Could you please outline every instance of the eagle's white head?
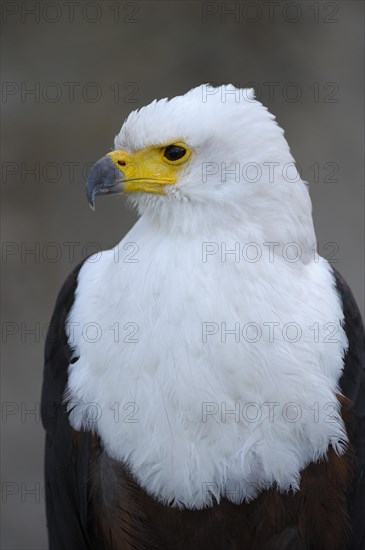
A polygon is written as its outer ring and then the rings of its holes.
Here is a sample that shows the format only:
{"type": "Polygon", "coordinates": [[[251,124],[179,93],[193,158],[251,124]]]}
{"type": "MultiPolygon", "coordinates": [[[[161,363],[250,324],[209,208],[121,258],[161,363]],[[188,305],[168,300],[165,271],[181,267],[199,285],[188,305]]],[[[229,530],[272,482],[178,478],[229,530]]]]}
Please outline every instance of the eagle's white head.
{"type": "Polygon", "coordinates": [[[239,89],[230,84],[217,87],[204,84],[181,96],[155,101],[129,115],[115,139],[115,150],[98,161],[90,173],[87,184],[88,197],[92,205],[96,194],[122,191],[137,208],[140,214],[147,214],[166,227],[195,230],[199,223],[215,226],[226,223],[248,223],[260,227],[263,238],[300,242],[305,248],[312,246],[315,240],[312,223],[311,205],[307,189],[296,168],[282,129],[277,124],[273,115],[255,97],[252,89],[239,89]]]}

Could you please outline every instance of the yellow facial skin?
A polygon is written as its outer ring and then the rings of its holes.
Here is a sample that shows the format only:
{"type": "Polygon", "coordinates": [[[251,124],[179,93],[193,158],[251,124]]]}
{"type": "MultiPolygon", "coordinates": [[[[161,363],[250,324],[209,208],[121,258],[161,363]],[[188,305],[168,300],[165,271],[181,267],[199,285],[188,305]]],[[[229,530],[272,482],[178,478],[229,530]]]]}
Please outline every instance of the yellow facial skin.
{"type": "Polygon", "coordinates": [[[179,173],[189,160],[192,152],[190,148],[182,141],[178,141],[164,146],[152,146],[132,153],[122,150],[116,150],[108,154],[112,161],[123,174],[124,178],[123,191],[130,192],[144,192],[161,195],[166,195],[165,187],[168,185],[176,184],[179,173]],[[177,160],[170,160],[165,157],[166,148],[173,146],[183,147],[186,151],[185,155],[181,158],[177,160]]]}

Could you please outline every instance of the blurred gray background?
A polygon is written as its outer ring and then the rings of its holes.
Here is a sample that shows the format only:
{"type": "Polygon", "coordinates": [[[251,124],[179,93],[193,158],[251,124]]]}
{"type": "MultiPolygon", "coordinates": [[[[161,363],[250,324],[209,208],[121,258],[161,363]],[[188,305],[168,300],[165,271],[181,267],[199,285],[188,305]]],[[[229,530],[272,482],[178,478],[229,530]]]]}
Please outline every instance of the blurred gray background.
{"type": "Polygon", "coordinates": [[[320,254],[331,258],[350,284],[361,308],[364,312],[364,160],[364,5],[362,1],[328,2],[215,2],[185,1],[105,2],[3,2],[2,7],[2,218],[2,489],[2,546],[3,550],[47,549],[42,477],[44,436],[39,417],[39,403],[43,363],[44,336],[58,290],[69,271],[85,255],[118,242],[136,220],[121,199],[99,200],[95,214],[89,208],[83,191],[86,166],[112,148],[114,138],[128,112],[156,98],[178,95],[203,82],[251,85],[283,126],[295,157],[310,187],[320,254]]]}

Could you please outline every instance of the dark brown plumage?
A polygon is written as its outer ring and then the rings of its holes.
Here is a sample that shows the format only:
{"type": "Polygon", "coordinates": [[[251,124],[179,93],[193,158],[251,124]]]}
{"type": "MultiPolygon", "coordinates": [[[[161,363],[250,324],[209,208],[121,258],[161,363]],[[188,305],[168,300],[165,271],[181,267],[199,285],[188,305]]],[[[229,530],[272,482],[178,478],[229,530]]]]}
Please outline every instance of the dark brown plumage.
{"type": "Polygon", "coordinates": [[[107,547],[120,550],[136,548],[143,549],[147,548],[184,550],[188,548],[218,550],[228,548],[262,550],[312,548],[319,550],[340,550],[345,549],[349,528],[346,512],[346,492],[350,486],[352,469],[350,451],[340,457],[330,449],[328,460],[308,466],[302,474],[300,492],[293,494],[281,494],[273,489],[264,492],[250,504],[235,505],[226,500],[215,506],[202,511],[180,510],[164,506],[150,497],[139,487],[121,464],[109,458],[92,435],[90,453],[90,493],[92,497],[91,515],[94,535],[98,541],[98,548],[107,540],[107,547]]]}

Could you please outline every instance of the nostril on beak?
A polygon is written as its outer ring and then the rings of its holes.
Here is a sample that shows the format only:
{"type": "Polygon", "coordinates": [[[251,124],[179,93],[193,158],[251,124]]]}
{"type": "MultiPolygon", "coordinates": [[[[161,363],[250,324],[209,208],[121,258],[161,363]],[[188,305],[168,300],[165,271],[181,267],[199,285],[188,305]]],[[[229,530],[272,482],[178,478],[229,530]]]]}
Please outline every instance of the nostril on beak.
{"type": "Polygon", "coordinates": [[[120,166],[126,166],[126,162],[121,160],[120,160],[116,163],[120,166]]]}

